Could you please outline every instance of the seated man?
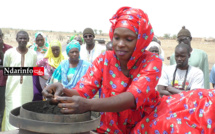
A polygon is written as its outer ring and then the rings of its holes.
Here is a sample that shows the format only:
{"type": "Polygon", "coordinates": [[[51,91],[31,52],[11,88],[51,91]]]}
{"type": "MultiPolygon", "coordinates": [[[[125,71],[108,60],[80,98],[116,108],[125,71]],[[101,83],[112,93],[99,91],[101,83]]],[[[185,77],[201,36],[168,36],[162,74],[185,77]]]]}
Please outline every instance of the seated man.
{"type": "Polygon", "coordinates": [[[164,69],[163,70],[161,77],[158,83],[158,90],[160,93],[160,95],[170,95],[179,93],[183,91],[196,89],[197,88],[204,88],[204,79],[203,72],[199,69],[195,67],[188,65],[188,60],[190,56],[190,53],[189,46],[183,43],[181,43],[175,47],[175,56],[176,64],[174,65],[169,66],[164,69]]]}
{"type": "MultiPolygon", "coordinates": [[[[208,56],[206,52],[200,49],[197,49],[193,48],[191,44],[192,38],[190,31],[183,26],[182,28],[177,35],[177,40],[179,43],[183,43],[182,42],[189,46],[191,55],[189,59],[189,65],[199,68],[201,70],[202,70],[204,77],[204,87],[205,89],[209,89],[210,88],[209,81],[209,71],[208,56]]],[[[176,64],[174,53],[170,58],[170,65],[176,64]]]]}

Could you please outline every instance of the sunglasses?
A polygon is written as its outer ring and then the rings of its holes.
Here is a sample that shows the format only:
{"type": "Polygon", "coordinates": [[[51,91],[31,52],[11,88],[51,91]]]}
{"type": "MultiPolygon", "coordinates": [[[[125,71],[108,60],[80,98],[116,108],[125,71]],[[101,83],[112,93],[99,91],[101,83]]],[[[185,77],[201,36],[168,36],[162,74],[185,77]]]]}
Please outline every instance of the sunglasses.
{"type": "Polygon", "coordinates": [[[183,37],[185,38],[180,38],[176,40],[179,42],[186,41],[190,41],[190,38],[188,37],[183,37]]]}
{"type": "Polygon", "coordinates": [[[94,36],[90,35],[84,35],[84,38],[88,38],[86,37],[92,38],[94,36]]]}

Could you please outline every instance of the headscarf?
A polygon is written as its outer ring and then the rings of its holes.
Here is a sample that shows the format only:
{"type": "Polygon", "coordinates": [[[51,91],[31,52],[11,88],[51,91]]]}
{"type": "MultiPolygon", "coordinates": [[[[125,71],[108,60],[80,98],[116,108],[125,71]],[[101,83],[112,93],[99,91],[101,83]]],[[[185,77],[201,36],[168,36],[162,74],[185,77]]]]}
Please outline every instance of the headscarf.
{"type": "Polygon", "coordinates": [[[80,45],[78,41],[74,40],[72,40],[66,47],[67,56],[69,52],[72,48],[78,48],[78,49],[80,53],[80,45]]]}
{"type": "Polygon", "coordinates": [[[153,47],[157,47],[159,52],[159,56],[161,53],[161,47],[157,42],[153,41],[148,45],[149,46],[145,49],[148,50],[153,47]]]}
{"type": "Polygon", "coordinates": [[[47,39],[45,35],[41,32],[37,32],[35,35],[34,43],[33,44],[30,48],[34,50],[35,51],[37,51],[43,54],[45,54],[47,52],[49,45],[47,41],[47,39]],[[36,43],[36,38],[39,36],[37,35],[42,35],[42,36],[44,39],[44,45],[41,47],[39,47],[36,43]]]}
{"type": "Polygon", "coordinates": [[[64,61],[64,57],[62,53],[62,48],[61,43],[57,40],[51,42],[47,52],[46,53],[44,57],[44,58],[48,58],[48,61],[49,65],[50,65],[55,68],[57,68],[61,62],[63,59],[64,61]],[[60,48],[60,53],[58,57],[54,57],[54,55],[53,55],[51,47],[53,47],[54,46],[59,46],[60,48]]]}
{"type": "Polygon", "coordinates": [[[72,41],[75,37],[79,37],[80,36],[83,43],[84,41],[84,40],[80,35],[76,34],[72,36],[71,35],[70,41],[72,41]]]}
{"type": "Polygon", "coordinates": [[[110,20],[110,21],[112,24],[109,34],[111,41],[113,38],[114,30],[119,27],[122,27],[130,29],[138,35],[138,39],[133,53],[128,63],[127,64],[128,69],[132,69],[130,68],[135,64],[139,57],[143,55],[145,48],[148,46],[152,39],[154,35],[154,33],[151,25],[149,22],[148,16],[140,9],[137,9],[129,7],[122,7],[116,12],[110,20]]]}

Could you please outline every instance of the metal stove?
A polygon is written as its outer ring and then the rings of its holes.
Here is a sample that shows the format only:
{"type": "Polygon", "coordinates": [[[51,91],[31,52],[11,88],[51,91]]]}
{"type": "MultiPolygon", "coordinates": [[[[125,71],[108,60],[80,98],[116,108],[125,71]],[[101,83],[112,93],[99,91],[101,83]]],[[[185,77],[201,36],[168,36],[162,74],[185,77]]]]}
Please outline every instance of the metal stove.
{"type": "Polygon", "coordinates": [[[94,111],[84,113],[82,114],[48,114],[40,113],[33,111],[32,112],[32,107],[35,109],[40,106],[48,102],[42,101],[36,101],[38,102],[33,102],[27,103],[23,105],[20,107],[13,109],[10,114],[9,121],[11,124],[19,129],[17,130],[5,132],[0,132],[0,134],[90,134],[94,132],[90,131],[95,129],[99,126],[100,122],[100,114],[97,112],[92,112],[94,111]]]}

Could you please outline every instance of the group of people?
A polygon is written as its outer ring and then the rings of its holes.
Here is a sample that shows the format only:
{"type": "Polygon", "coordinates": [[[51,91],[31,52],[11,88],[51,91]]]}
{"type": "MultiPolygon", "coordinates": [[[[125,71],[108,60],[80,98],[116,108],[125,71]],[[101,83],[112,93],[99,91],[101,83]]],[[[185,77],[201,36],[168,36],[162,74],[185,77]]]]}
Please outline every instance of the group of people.
{"type": "MultiPolygon", "coordinates": [[[[32,100],[41,100],[42,96],[58,103],[58,107],[62,108],[61,112],[65,114],[83,113],[87,111],[94,111],[101,112],[101,119],[100,124],[94,133],[111,133],[121,134],[129,133],[133,134],[146,133],[213,133],[215,129],[214,121],[215,117],[214,109],[215,107],[215,89],[209,89],[209,74],[207,54],[204,51],[192,48],[191,43],[192,37],[189,31],[184,27],[179,32],[177,36],[178,45],[176,46],[174,54],[170,58],[170,66],[163,64],[164,52],[161,47],[161,43],[154,35],[153,30],[146,13],[140,9],[128,7],[121,7],[113,16],[110,20],[112,24],[109,34],[111,41],[106,44],[106,52],[103,46],[96,44],[94,40],[95,36],[92,28],[86,28],[83,32],[83,41],[81,36],[76,35],[67,43],[66,50],[67,59],[62,53],[62,48],[59,41],[52,41],[49,45],[43,33],[37,33],[35,36],[35,44],[28,49],[26,46],[29,40],[28,33],[24,31],[18,32],[16,39],[18,43],[18,47],[9,49],[3,54],[4,59],[3,66],[8,67],[41,66],[45,68],[46,75],[42,76],[46,83],[43,87],[39,76],[8,76],[5,92],[5,108],[2,129],[3,131],[14,129],[9,123],[8,120],[10,110],[32,100]],[[94,97],[99,91],[99,99],[94,97]],[[84,40],[85,44],[80,45],[84,40]],[[63,92],[64,96],[61,96],[63,92]]],[[[210,80],[212,81],[215,76],[211,70],[210,80]]]]}
{"type": "Polygon", "coordinates": [[[3,34],[1,30],[0,31],[1,57],[0,55],[1,62],[1,66],[6,67],[44,67],[44,76],[27,76],[23,75],[19,76],[4,76],[2,68],[0,71],[0,79],[1,83],[0,87],[1,103],[0,111],[1,127],[2,131],[6,131],[11,130],[16,128],[9,124],[9,114],[11,110],[22,105],[27,102],[43,100],[42,91],[46,86],[52,84],[56,82],[60,82],[63,86],[67,88],[71,88],[75,87],[77,83],[86,72],[94,59],[100,54],[106,50],[105,46],[98,44],[94,41],[95,36],[93,30],[90,28],[86,28],[83,32],[83,38],[79,35],[72,36],[70,40],[66,46],[66,55],[63,55],[62,44],[58,40],[54,40],[49,42],[46,37],[42,32],[37,32],[35,35],[35,40],[33,44],[28,46],[29,38],[29,34],[25,31],[19,31],[17,34],[16,39],[18,43],[18,47],[13,47],[4,43],[3,40],[3,34]],[[82,45],[82,44],[83,40],[87,43],[82,45]]]}
{"type": "MultiPolygon", "coordinates": [[[[163,95],[170,95],[179,93],[183,91],[191,90],[199,88],[203,88],[208,89],[210,88],[209,81],[209,75],[208,58],[207,53],[202,50],[198,49],[194,49],[191,47],[191,43],[192,37],[190,31],[184,27],[182,27],[182,28],[177,35],[177,38],[178,44],[175,49],[175,51],[170,58],[170,66],[168,66],[163,63],[162,73],[156,88],[160,93],[161,97],[163,95]]],[[[147,48],[147,50],[153,53],[157,53],[162,60],[164,60],[163,51],[160,44],[159,40],[156,38],[154,38],[147,48]]],[[[211,77],[211,83],[213,83],[212,80],[213,73],[213,69],[212,69],[210,77],[211,77]]]]}

